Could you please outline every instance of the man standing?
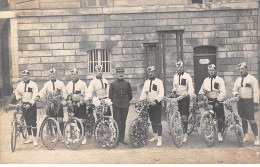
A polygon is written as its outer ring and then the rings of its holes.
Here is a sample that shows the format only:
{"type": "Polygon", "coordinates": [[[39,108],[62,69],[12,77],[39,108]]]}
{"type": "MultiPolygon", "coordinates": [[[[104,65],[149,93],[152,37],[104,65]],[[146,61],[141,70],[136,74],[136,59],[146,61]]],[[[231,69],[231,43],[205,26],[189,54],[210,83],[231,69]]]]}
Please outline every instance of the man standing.
{"type": "MultiPolygon", "coordinates": [[[[109,97],[108,96],[109,88],[108,81],[104,78],[102,77],[103,73],[103,69],[101,65],[96,65],[95,67],[96,73],[96,77],[93,79],[91,81],[89,85],[88,90],[86,93],[85,98],[86,101],[90,100],[94,97],[96,97],[100,99],[109,97]]],[[[110,107],[108,107],[108,110],[106,114],[105,112],[105,116],[110,116],[111,114],[110,107]]],[[[97,113],[97,118],[98,120],[100,116],[97,113]]]]}
{"type": "Polygon", "coordinates": [[[221,133],[224,129],[225,121],[224,107],[222,102],[226,95],[226,92],[224,80],[221,77],[217,76],[216,66],[214,64],[210,64],[209,66],[208,64],[208,69],[209,77],[205,78],[200,90],[199,93],[200,94],[206,95],[209,101],[209,104],[213,105],[213,110],[216,114],[216,116],[218,120],[218,141],[223,141],[223,138],[221,133]]]}
{"type": "Polygon", "coordinates": [[[132,98],[132,93],[131,84],[127,81],[124,80],[124,68],[121,67],[117,67],[116,70],[117,80],[111,83],[109,91],[109,98],[112,100],[113,104],[113,117],[115,121],[116,121],[119,128],[119,142],[123,144],[127,145],[127,144],[124,139],[125,137],[125,133],[126,121],[130,104],[130,102],[132,98]]]}
{"type": "Polygon", "coordinates": [[[233,93],[234,96],[239,98],[239,101],[237,102],[238,114],[241,116],[242,120],[242,126],[245,136],[243,140],[245,142],[249,141],[248,132],[248,122],[246,121],[249,121],[252,130],[255,137],[255,140],[254,145],[259,145],[258,128],[255,120],[254,113],[258,111],[259,97],[259,89],[258,80],[253,76],[249,74],[248,75],[247,66],[245,62],[241,62],[243,63],[238,64],[238,69],[240,73],[241,76],[237,78],[234,84],[233,93]]]}
{"type": "Polygon", "coordinates": [[[26,122],[29,138],[28,140],[24,142],[24,144],[28,144],[33,142],[34,147],[38,146],[38,143],[36,138],[37,130],[37,125],[36,121],[37,115],[37,111],[36,104],[34,100],[36,96],[38,93],[38,87],[36,83],[30,80],[30,73],[28,70],[24,70],[23,72],[22,70],[23,81],[18,84],[16,89],[15,92],[16,99],[24,105],[26,107],[22,107],[23,114],[26,122]],[[33,138],[32,135],[32,131],[33,133],[33,138]]]}
{"type": "MultiPolygon", "coordinates": [[[[190,95],[194,94],[194,89],[192,84],[192,80],[191,76],[187,73],[185,73],[183,67],[183,63],[182,61],[178,61],[176,64],[177,70],[177,74],[174,75],[173,80],[173,90],[172,88],[173,95],[175,95],[180,96],[185,94],[190,95]]],[[[183,131],[184,133],[183,143],[184,142],[186,142],[188,137],[187,132],[188,122],[189,112],[190,96],[186,96],[181,100],[178,101],[178,108],[180,112],[182,119],[184,127],[183,131]]]]}
{"type": "MultiPolygon", "coordinates": [[[[87,89],[86,83],[79,79],[78,72],[77,68],[70,70],[72,81],[71,81],[67,84],[66,88],[68,95],[68,100],[70,97],[73,103],[74,117],[76,117],[80,119],[83,124],[85,124],[86,114],[86,104],[84,101],[85,91],[86,93],[87,89]]],[[[85,136],[82,141],[82,144],[86,144],[87,141],[85,136]]]]}
{"type": "Polygon", "coordinates": [[[161,114],[161,109],[162,105],[161,102],[164,97],[164,89],[163,82],[159,79],[155,77],[155,70],[154,66],[151,66],[147,68],[148,74],[149,79],[145,81],[143,88],[141,93],[140,100],[147,100],[152,103],[151,104],[148,110],[149,116],[152,123],[153,134],[154,134],[153,138],[149,140],[151,142],[157,140],[157,146],[161,146],[162,144],[162,133],[161,114]]]}
{"type": "Polygon", "coordinates": [[[49,107],[48,109],[50,117],[57,118],[57,120],[59,123],[60,128],[62,135],[63,133],[64,126],[63,119],[64,115],[63,110],[63,106],[61,106],[66,104],[65,100],[67,97],[67,92],[65,86],[63,82],[57,79],[56,69],[52,68],[49,71],[49,76],[50,80],[45,83],[43,87],[40,91],[36,98],[36,100],[40,100],[38,99],[41,98],[48,96],[55,96],[58,94],[62,95],[62,101],[58,104],[54,104],[54,110],[56,111],[50,110],[51,106],[47,106],[49,107]]]}

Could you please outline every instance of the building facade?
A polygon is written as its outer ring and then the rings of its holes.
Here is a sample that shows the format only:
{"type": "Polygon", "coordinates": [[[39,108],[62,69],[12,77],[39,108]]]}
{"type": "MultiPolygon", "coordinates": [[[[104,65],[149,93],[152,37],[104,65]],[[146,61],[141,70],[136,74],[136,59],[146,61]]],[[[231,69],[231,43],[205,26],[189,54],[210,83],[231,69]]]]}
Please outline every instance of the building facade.
{"type": "Polygon", "coordinates": [[[10,86],[15,85],[21,77],[20,71],[27,69],[32,72],[32,79],[38,83],[40,89],[48,79],[48,69],[53,67],[58,69],[59,78],[67,84],[69,80],[69,70],[75,67],[79,69],[80,78],[88,83],[93,77],[93,67],[97,64],[103,64],[105,76],[110,82],[115,79],[115,68],[122,65],[125,69],[126,77],[132,84],[135,98],[139,97],[146,74],[146,65],[156,65],[159,76],[165,78],[164,82],[168,93],[172,87],[172,79],[176,69],[175,62],[180,58],[184,61],[185,69],[194,79],[194,85],[197,93],[207,73],[206,66],[210,63],[216,63],[219,75],[225,79],[228,97],[230,96],[235,79],[239,75],[234,66],[244,60],[248,65],[249,72],[259,79],[259,39],[258,35],[260,28],[259,6],[257,0],[174,0],[85,0],[9,0],[9,10],[1,12],[0,19],[9,25],[9,30],[1,33],[1,43],[8,43],[2,39],[8,31],[9,37],[5,37],[9,42],[7,55],[1,54],[1,60],[2,68],[7,56],[10,63],[8,79],[6,70],[1,72],[2,81],[0,85],[3,91],[5,85],[3,81],[8,80],[10,86]],[[166,33],[162,40],[158,39],[160,32],[174,31],[183,32],[179,37],[176,33],[166,33]],[[165,55],[164,62],[162,55],[165,55]]]}

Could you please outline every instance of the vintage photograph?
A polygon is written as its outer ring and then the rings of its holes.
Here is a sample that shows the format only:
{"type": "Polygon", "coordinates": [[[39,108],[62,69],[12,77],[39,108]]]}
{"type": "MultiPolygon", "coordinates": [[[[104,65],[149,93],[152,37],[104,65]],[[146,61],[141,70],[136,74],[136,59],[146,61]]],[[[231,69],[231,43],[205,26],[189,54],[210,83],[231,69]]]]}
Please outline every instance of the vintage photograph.
{"type": "Polygon", "coordinates": [[[260,107],[259,103],[260,53],[260,0],[255,0],[0,0],[0,164],[206,164],[260,164],[260,107]]]}

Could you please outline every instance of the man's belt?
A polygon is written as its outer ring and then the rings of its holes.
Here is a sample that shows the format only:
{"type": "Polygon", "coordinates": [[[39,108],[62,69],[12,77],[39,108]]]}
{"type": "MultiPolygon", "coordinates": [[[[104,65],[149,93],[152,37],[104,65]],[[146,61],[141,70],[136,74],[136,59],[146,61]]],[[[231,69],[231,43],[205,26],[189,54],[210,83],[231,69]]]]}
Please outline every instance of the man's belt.
{"type": "Polygon", "coordinates": [[[30,102],[32,98],[32,92],[23,92],[22,95],[22,102],[30,102]]]}

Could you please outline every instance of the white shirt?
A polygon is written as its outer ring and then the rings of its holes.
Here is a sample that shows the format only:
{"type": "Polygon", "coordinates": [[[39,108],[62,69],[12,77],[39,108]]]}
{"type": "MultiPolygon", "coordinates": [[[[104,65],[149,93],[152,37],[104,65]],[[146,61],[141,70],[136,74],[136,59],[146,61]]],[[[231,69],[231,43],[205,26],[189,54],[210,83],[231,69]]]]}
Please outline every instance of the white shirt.
{"type": "Polygon", "coordinates": [[[233,93],[234,96],[238,94],[239,94],[241,98],[249,99],[253,98],[254,102],[255,103],[259,103],[259,91],[258,80],[253,76],[249,74],[246,77],[242,78],[241,76],[237,78],[234,84],[233,93]],[[243,78],[243,83],[242,81],[243,78]],[[242,83],[242,87],[241,85],[242,83]]]}
{"type": "Polygon", "coordinates": [[[38,87],[36,83],[30,80],[29,83],[25,84],[25,82],[23,81],[18,84],[16,89],[15,92],[16,98],[17,100],[22,99],[23,102],[31,102],[29,103],[34,104],[35,102],[34,100],[38,93],[38,87]]]}
{"type": "Polygon", "coordinates": [[[154,102],[156,99],[159,103],[164,97],[164,88],[163,83],[160,79],[156,78],[153,80],[149,80],[149,79],[145,81],[143,88],[141,93],[140,100],[144,100],[146,99],[152,102],[154,102]]]}
{"type": "Polygon", "coordinates": [[[176,91],[177,96],[178,95],[182,95],[187,93],[190,94],[194,94],[194,90],[192,82],[192,80],[191,76],[187,73],[184,72],[183,75],[175,74],[173,78],[173,87],[172,91],[176,91]]]}
{"type": "Polygon", "coordinates": [[[90,83],[87,92],[86,90],[85,98],[86,100],[90,100],[91,99],[95,96],[99,98],[101,98],[108,97],[109,89],[108,81],[104,78],[100,79],[95,78],[93,79],[92,79],[90,83]]]}
{"type": "Polygon", "coordinates": [[[85,82],[79,79],[76,83],[75,81],[75,85],[73,81],[71,81],[67,84],[66,88],[67,92],[69,95],[72,94],[76,94],[82,96],[80,97],[84,97],[87,90],[87,87],[85,82]]]}
{"type": "Polygon", "coordinates": [[[203,83],[199,92],[199,94],[203,94],[207,96],[209,98],[217,98],[218,101],[223,101],[223,100],[226,96],[226,92],[224,80],[221,77],[217,76],[212,78],[209,77],[205,78],[203,83]]]}
{"type": "Polygon", "coordinates": [[[50,80],[51,81],[47,81],[44,85],[42,89],[40,90],[39,94],[38,94],[41,98],[46,96],[47,93],[52,93],[56,91],[58,89],[60,89],[62,92],[63,98],[66,99],[67,97],[67,92],[65,86],[63,82],[59,80],[57,80],[54,82],[53,82],[50,80]],[[54,83],[54,86],[53,84],[54,83]]]}

